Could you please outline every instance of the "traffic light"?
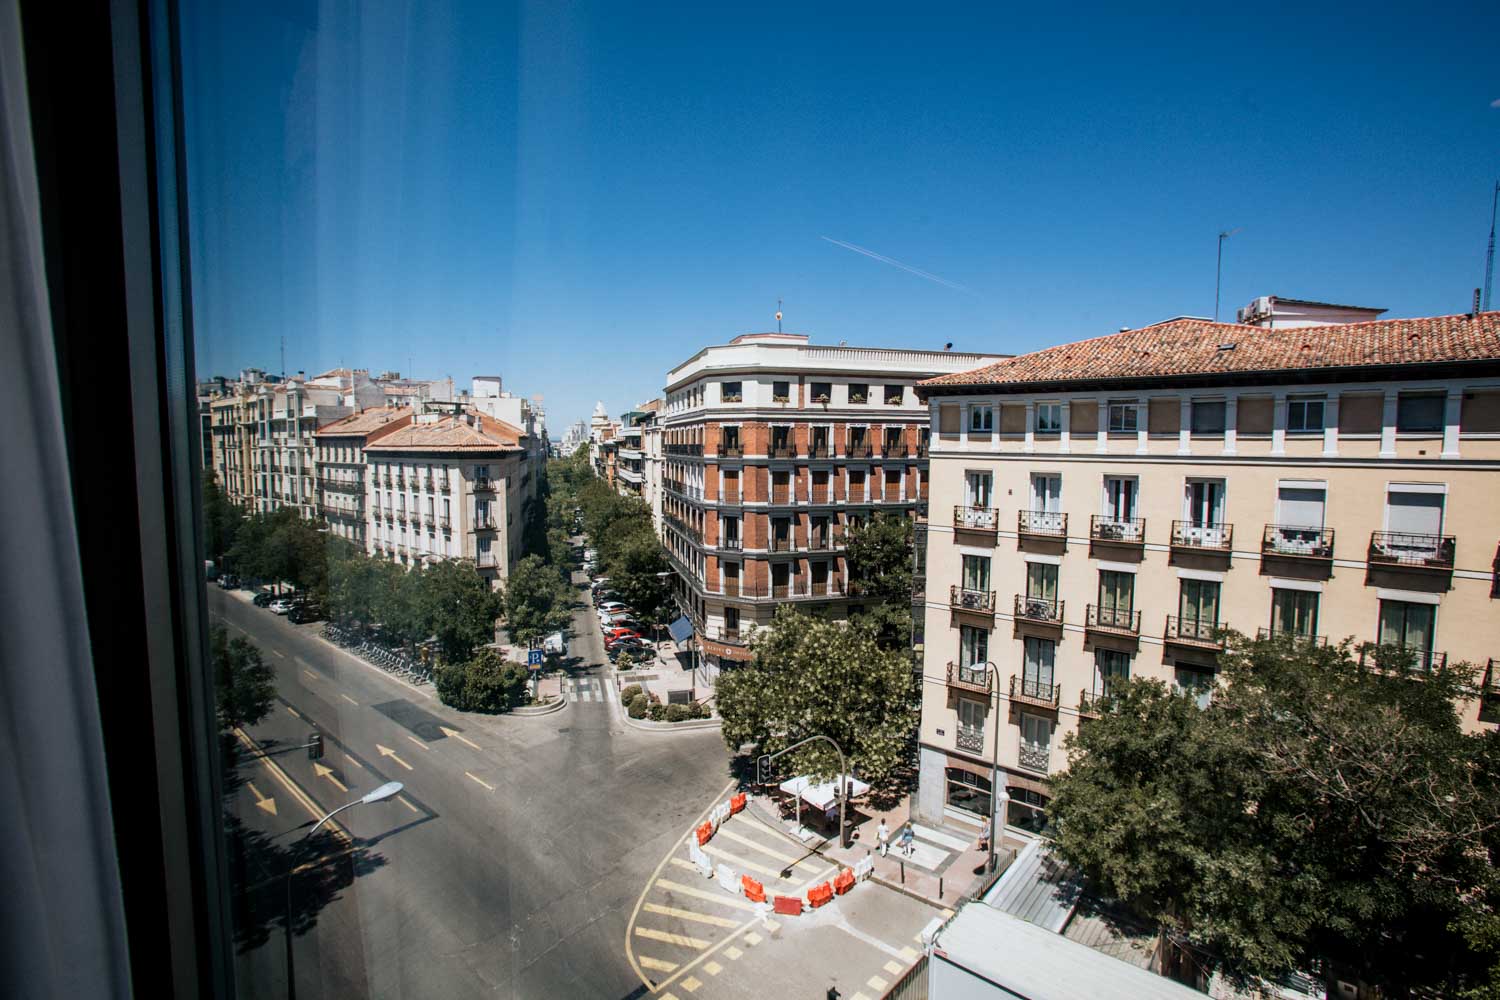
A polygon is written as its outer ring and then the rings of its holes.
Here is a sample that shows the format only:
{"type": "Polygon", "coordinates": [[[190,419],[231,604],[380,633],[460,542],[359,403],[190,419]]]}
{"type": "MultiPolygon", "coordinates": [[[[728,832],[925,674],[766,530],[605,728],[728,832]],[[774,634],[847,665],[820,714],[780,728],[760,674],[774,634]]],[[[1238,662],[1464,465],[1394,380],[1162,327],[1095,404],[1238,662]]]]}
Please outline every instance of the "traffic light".
{"type": "Polygon", "coordinates": [[[308,759],[315,761],[322,759],[324,752],[324,738],[322,733],[314,731],[310,736],[308,744],[308,759]]]}

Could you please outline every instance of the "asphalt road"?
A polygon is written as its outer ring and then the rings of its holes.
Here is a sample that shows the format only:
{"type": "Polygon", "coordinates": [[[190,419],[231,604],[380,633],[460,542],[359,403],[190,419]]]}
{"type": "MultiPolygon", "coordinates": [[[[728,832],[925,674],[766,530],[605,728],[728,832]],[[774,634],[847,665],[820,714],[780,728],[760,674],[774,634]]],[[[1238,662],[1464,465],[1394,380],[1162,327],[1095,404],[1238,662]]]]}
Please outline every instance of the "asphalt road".
{"type": "MultiPolygon", "coordinates": [[[[225,810],[262,849],[244,865],[246,882],[257,889],[262,913],[238,913],[247,925],[237,967],[242,996],[287,996],[280,901],[289,849],[305,832],[315,812],[328,811],[391,779],[405,783],[401,797],[340,814],[353,846],[320,841],[317,863],[295,876],[299,917],[294,946],[297,997],[628,997],[642,990],[624,955],[627,923],[641,886],[698,813],[729,782],[728,755],[717,731],[647,734],[624,726],[611,702],[571,702],[560,712],[535,718],[478,716],[450,711],[426,689],[409,687],[321,640],[321,625],[296,626],[236,595],[209,588],[214,617],[254,641],[277,670],[279,702],[269,717],[247,731],[271,756],[243,759],[225,810]],[[326,757],[315,765],[299,748],[314,725],[326,734],[326,757]]],[[[603,676],[602,646],[584,604],[575,613],[574,653],[584,676],[603,676]]]]}

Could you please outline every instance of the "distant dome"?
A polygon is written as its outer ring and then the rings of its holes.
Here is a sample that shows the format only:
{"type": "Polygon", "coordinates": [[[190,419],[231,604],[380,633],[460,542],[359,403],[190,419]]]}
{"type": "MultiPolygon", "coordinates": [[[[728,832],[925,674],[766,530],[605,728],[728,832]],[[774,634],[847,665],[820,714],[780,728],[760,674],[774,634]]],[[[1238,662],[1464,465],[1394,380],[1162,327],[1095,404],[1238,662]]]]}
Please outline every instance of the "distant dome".
{"type": "Polygon", "coordinates": [[[607,417],[607,412],[602,400],[597,402],[594,411],[594,416],[599,417],[607,417]]]}

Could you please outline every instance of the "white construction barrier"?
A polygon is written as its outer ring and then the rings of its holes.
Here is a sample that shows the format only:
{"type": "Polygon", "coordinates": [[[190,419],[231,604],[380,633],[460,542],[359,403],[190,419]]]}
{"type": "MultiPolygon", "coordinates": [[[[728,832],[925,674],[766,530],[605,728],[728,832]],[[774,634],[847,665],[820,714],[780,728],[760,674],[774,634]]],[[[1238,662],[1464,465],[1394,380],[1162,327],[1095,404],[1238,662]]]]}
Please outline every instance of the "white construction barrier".
{"type": "Polygon", "coordinates": [[[720,863],[715,870],[715,877],[721,888],[728,892],[738,895],[742,894],[742,885],[739,876],[724,863],[720,863]]]}
{"type": "Polygon", "coordinates": [[[730,807],[728,803],[723,802],[713,808],[710,818],[715,830],[725,821],[730,817],[730,807]]]}
{"type": "Polygon", "coordinates": [[[873,856],[868,856],[855,864],[853,869],[856,880],[861,881],[870,877],[873,872],[873,856]]]}
{"type": "Polygon", "coordinates": [[[690,859],[704,877],[709,878],[713,877],[714,873],[713,865],[706,854],[696,842],[689,840],[690,859]]]}

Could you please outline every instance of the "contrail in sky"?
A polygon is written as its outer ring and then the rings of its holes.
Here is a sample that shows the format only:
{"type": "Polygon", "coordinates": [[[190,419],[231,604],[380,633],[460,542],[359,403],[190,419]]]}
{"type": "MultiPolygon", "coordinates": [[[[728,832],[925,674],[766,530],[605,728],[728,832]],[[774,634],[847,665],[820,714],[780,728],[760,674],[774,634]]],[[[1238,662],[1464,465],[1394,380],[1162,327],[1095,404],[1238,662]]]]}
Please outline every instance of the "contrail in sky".
{"type": "Polygon", "coordinates": [[[830,243],[876,260],[896,267],[914,275],[955,290],[971,294],[976,294],[967,287],[860,246],[825,236],[819,237],[830,243]]]}

